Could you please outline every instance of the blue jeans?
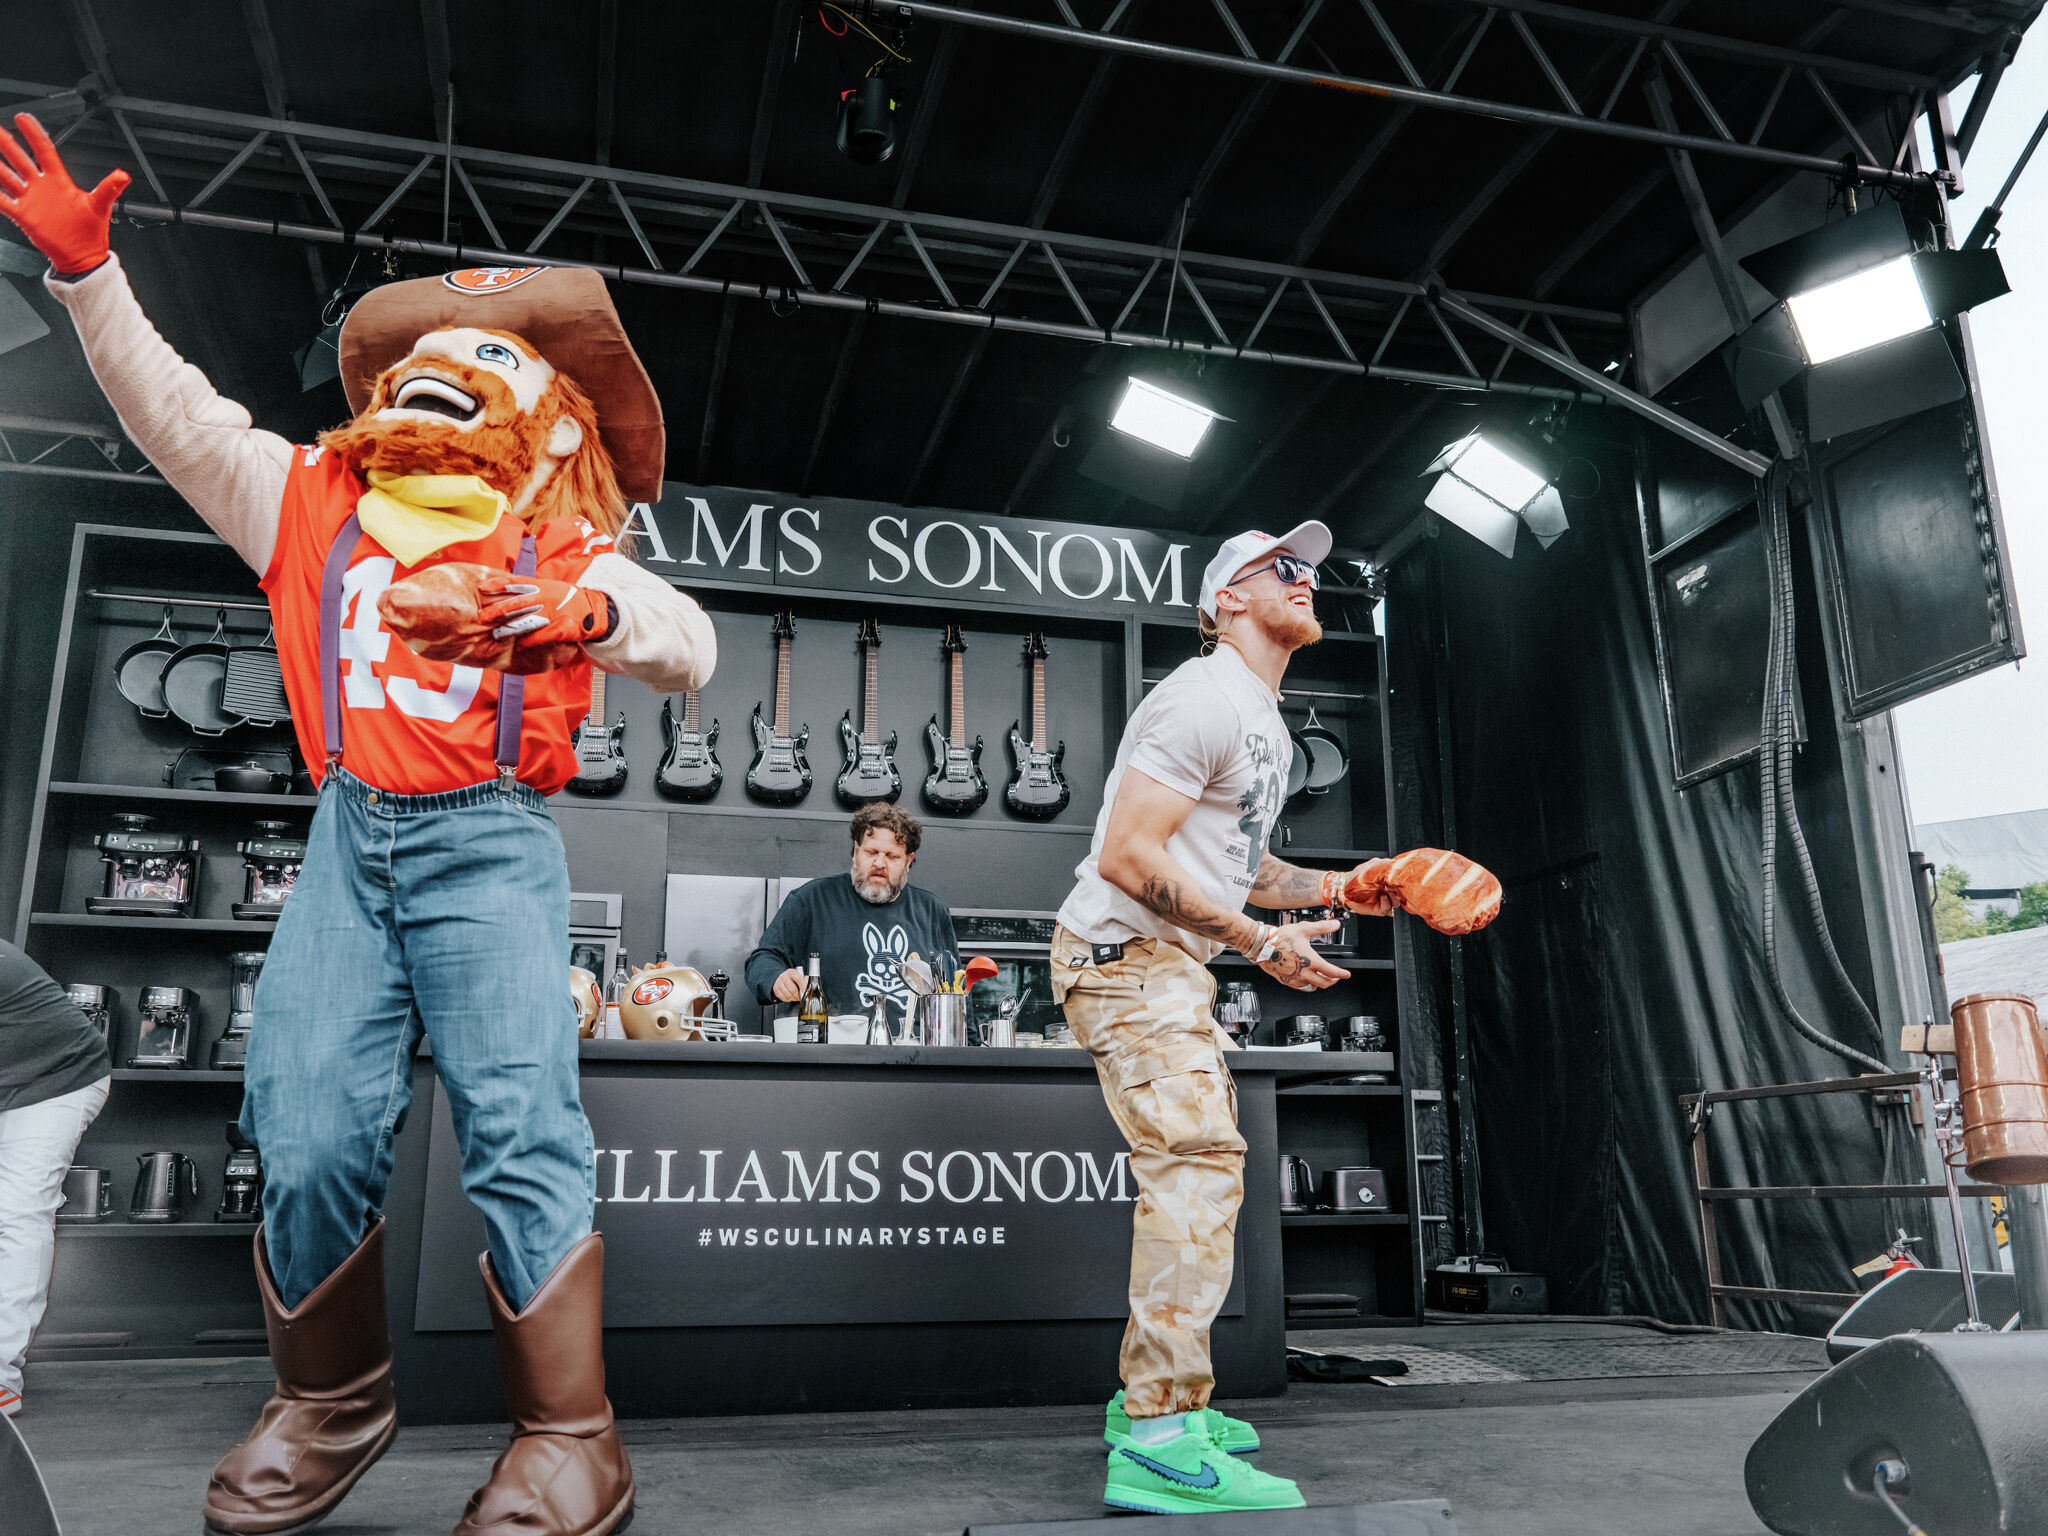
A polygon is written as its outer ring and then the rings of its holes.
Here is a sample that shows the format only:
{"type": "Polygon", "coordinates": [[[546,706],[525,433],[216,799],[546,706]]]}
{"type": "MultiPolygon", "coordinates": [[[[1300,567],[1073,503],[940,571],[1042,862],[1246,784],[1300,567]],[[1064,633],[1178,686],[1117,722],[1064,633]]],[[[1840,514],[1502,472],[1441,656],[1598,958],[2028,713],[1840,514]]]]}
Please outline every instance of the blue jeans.
{"type": "Polygon", "coordinates": [[[515,1309],[524,1305],[573,1245],[592,1230],[593,1138],[580,1102],[576,1017],[568,989],[568,878],[560,837],[537,792],[520,785],[507,795],[491,783],[435,795],[398,796],[374,788],[336,768],[323,784],[302,872],[284,909],[256,992],[241,1125],[260,1150],[265,1168],[264,1228],[273,1279],[282,1303],[293,1308],[357,1248],[384,1202],[393,1163],[393,1139],[411,1100],[412,1058],[423,1033],[430,1040],[462,1159],[464,1189],[484,1217],[499,1285],[515,1309]]]}

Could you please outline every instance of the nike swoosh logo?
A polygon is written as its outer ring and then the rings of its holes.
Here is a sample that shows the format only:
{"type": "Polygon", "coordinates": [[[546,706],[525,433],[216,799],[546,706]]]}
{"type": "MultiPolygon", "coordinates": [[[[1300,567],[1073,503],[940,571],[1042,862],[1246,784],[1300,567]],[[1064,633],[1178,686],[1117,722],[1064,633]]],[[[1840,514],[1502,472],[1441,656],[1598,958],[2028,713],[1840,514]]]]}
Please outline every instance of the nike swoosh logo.
{"type": "Polygon", "coordinates": [[[1154,1460],[1132,1449],[1127,1445],[1120,1449],[1128,1458],[1150,1471],[1182,1486],[1197,1489],[1209,1489],[1218,1486],[1220,1480],[1216,1469],[1205,1461],[1201,1463],[1201,1472],[1199,1476],[1154,1460]]]}

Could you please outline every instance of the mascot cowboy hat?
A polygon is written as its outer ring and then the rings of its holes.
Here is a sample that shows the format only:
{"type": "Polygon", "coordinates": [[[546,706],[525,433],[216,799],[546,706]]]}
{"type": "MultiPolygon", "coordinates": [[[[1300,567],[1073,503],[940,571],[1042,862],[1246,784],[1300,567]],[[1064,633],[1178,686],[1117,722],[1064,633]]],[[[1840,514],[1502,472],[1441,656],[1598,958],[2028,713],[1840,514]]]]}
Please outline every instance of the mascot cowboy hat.
{"type": "Polygon", "coordinates": [[[666,439],[659,399],[627,337],[601,274],[587,268],[485,267],[390,283],[370,291],[348,312],[339,337],[339,369],[351,412],[360,415],[369,403],[379,374],[411,353],[420,336],[462,326],[511,333],[525,340],[560,374],[572,379],[595,406],[600,434],[627,502],[659,500],[666,439]]]}

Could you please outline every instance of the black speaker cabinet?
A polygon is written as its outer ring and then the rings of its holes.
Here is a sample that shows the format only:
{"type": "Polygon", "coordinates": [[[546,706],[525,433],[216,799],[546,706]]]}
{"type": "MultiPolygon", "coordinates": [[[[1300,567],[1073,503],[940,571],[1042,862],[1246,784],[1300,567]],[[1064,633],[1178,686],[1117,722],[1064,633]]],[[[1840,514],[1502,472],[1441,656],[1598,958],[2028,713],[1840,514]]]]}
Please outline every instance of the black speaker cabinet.
{"type": "Polygon", "coordinates": [[[1757,1517],[1779,1536],[1894,1536],[1903,1528],[1871,1489],[1876,1461],[1902,1460],[1909,1475],[1893,1494],[1905,1514],[1936,1536],[2048,1536],[2048,1333],[1928,1333],[1887,1338],[1862,1350],[1808,1386],[1759,1437],[1747,1455],[1744,1480],[1757,1517]]]}
{"type": "MultiPolygon", "coordinates": [[[[1829,1361],[1838,1363],[1883,1338],[1914,1332],[1951,1332],[1968,1316],[1958,1271],[1931,1268],[1904,1270],[1877,1285],[1843,1314],[1826,1336],[1829,1361]]],[[[1973,1272],[1980,1319],[1996,1330],[2010,1326],[2018,1313],[2018,1289],[2014,1275],[2001,1272],[1973,1272]]]]}

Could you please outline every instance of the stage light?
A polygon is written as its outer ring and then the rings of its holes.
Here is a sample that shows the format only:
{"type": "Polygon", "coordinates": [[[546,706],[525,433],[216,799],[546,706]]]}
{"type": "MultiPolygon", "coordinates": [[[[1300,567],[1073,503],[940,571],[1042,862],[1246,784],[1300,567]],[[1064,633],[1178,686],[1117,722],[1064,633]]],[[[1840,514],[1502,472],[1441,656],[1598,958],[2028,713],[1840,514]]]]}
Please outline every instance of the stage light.
{"type": "Polygon", "coordinates": [[[1821,364],[1932,326],[1934,322],[1914,273],[1912,258],[1903,256],[1789,297],[1787,305],[1808,363],[1821,364]]]}
{"type": "Polygon", "coordinates": [[[1135,377],[1131,377],[1110,421],[1112,428],[1184,459],[1191,459],[1218,414],[1205,406],[1135,377]]]}
{"type": "Polygon", "coordinates": [[[1547,470],[1531,466],[1550,457],[1536,440],[1495,427],[1476,431],[1443,449],[1425,472],[1438,475],[1425,497],[1425,506],[1506,557],[1513,557],[1518,527],[1524,524],[1546,549],[1569,528],[1564,506],[1547,470]]]}

